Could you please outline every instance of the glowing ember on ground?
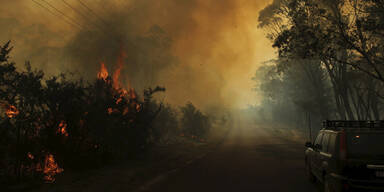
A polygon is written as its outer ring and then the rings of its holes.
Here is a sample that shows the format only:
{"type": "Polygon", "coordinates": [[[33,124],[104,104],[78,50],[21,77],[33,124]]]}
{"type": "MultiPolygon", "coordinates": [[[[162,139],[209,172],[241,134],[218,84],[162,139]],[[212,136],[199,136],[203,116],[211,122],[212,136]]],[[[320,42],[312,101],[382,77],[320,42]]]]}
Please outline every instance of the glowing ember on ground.
{"type": "Polygon", "coordinates": [[[6,108],[6,112],[5,112],[8,117],[11,118],[12,118],[18,115],[19,113],[19,112],[16,107],[12,105],[8,105],[6,108]]]}
{"type": "Polygon", "coordinates": [[[28,151],[27,155],[29,159],[33,160],[34,158],[34,156],[29,152],[28,151]]]}
{"type": "Polygon", "coordinates": [[[59,134],[66,136],[68,136],[67,127],[67,123],[66,125],[65,121],[62,120],[59,125],[58,129],[56,133],[59,134]]]}
{"type": "Polygon", "coordinates": [[[55,175],[56,175],[63,172],[65,170],[61,168],[60,168],[56,162],[53,155],[51,154],[47,154],[45,158],[44,167],[43,174],[44,172],[44,180],[49,183],[51,183],[55,181],[55,175]]]}
{"type": "Polygon", "coordinates": [[[130,110],[126,107],[123,112],[123,115],[126,115],[129,111],[130,110]]]}
{"type": "Polygon", "coordinates": [[[140,104],[136,104],[136,110],[139,112],[141,108],[141,105],[140,104]]]}

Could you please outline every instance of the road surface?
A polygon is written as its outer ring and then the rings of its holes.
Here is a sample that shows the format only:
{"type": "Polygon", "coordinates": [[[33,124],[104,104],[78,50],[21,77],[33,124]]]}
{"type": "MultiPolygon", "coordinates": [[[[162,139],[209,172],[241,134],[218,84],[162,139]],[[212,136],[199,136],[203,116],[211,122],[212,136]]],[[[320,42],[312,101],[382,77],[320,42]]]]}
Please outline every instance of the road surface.
{"type": "Polygon", "coordinates": [[[184,168],[166,176],[161,180],[151,185],[146,191],[161,192],[212,192],[216,191],[223,192],[283,192],[316,192],[320,191],[320,187],[310,183],[306,180],[304,162],[304,148],[303,143],[289,141],[280,137],[274,135],[264,127],[259,127],[251,124],[246,121],[242,121],[237,123],[231,130],[227,138],[216,150],[197,160],[184,168]]]}

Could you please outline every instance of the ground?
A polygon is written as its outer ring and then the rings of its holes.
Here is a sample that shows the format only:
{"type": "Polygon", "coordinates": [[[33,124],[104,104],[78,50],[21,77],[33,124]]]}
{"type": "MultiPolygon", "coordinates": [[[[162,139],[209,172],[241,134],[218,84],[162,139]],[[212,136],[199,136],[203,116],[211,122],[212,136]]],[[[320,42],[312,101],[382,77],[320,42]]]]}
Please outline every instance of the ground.
{"type": "Polygon", "coordinates": [[[293,140],[282,135],[276,135],[273,131],[269,131],[267,127],[258,126],[248,121],[241,121],[236,123],[225,141],[215,150],[204,157],[192,163],[187,167],[177,172],[170,174],[162,180],[141,191],[149,191],[158,192],[162,191],[173,192],[188,192],[205,191],[209,192],[214,191],[227,192],[258,191],[267,192],[271,191],[276,192],[315,192],[320,191],[319,187],[308,182],[305,176],[304,157],[304,144],[299,140],[293,140]]]}
{"type": "Polygon", "coordinates": [[[187,148],[180,146],[175,146],[171,151],[179,151],[175,153],[169,153],[169,147],[165,147],[163,152],[158,152],[159,156],[150,158],[152,162],[130,163],[116,165],[91,172],[63,176],[63,178],[58,178],[57,184],[44,186],[37,191],[61,192],[68,191],[95,192],[100,191],[123,192],[129,191],[142,192],[150,191],[157,192],[172,192],[205,191],[210,192],[214,191],[227,192],[257,191],[290,192],[320,192],[320,187],[308,182],[305,175],[304,152],[305,148],[303,139],[275,128],[259,125],[240,118],[234,122],[226,137],[220,143],[212,145],[191,146],[187,148]]]}

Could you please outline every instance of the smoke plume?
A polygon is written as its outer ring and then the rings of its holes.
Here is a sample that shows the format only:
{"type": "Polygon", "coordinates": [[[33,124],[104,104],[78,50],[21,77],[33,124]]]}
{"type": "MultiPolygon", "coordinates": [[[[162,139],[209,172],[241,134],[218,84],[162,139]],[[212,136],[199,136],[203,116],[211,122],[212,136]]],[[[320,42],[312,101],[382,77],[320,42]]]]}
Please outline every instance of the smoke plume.
{"type": "Polygon", "coordinates": [[[252,83],[251,78],[259,63],[272,58],[274,54],[269,41],[265,38],[263,32],[257,29],[259,11],[272,0],[253,1],[241,0],[168,0],[164,1],[150,0],[111,1],[95,0],[54,0],[14,1],[0,0],[4,6],[0,7],[0,43],[12,40],[15,47],[13,58],[20,66],[26,60],[30,60],[34,67],[43,69],[49,75],[57,74],[61,72],[72,72],[88,80],[94,79],[100,67],[100,62],[104,62],[109,71],[113,71],[118,67],[117,63],[121,52],[125,52],[120,78],[123,84],[140,90],[150,86],[161,85],[167,87],[167,92],[160,98],[172,104],[182,105],[188,101],[195,103],[199,107],[211,108],[244,106],[254,102],[255,96],[251,94],[252,83]],[[50,4],[59,10],[51,9],[50,4]]]}

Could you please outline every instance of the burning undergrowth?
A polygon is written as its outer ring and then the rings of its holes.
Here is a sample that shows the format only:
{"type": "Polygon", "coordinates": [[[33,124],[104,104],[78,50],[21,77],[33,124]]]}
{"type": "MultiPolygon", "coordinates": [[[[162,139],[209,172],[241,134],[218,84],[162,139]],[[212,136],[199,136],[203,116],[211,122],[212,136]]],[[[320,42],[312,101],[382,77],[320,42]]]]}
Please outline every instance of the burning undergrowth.
{"type": "Polygon", "coordinates": [[[9,61],[10,46],[8,42],[2,48],[0,45],[0,133],[1,137],[0,144],[0,160],[0,184],[26,181],[38,179],[47,183],[53,183],[60,174],[69,170],[78,170],[99,167],[112,162],[140,156],[150,151],[151,146],[158,144],[162,145],[181,141],[206,142],[206,137],[211,125],[211,119],[189,103],[184,107],[178,109],[168,104],[164,105],[152,98],[156,93],[166,91],[163,87],[147,88],[140,95],[129,83],[125,84],[120,80],[126,56],[123,48],[118,55],[112,72],[106,67],[112,64],[99,60],[99,69],[95,75],[95,80],[91,82],[86,82],[82,80],[69,80],[68,75],[64,74],[47,78],[42,71],[32,70],[28,61],[26,65],[26,71],[17,70],[14,63],[9,61]]]}
{"type": "Polygon", "coordinates": [[[104,63],[100,63],[100,70],[95,81],[91,82],[68,80],[66,75],[56,76],[46,79],[42,71],[33,71],[28,63],[26,65],[27,71],[20,72],[15,68],[15,64],[9,61],[8,55],[11,50],[8,43],[0,49],[0,98],[1,106],[0,133],[2,137],[0,144],[0,150],[6,152],[0,154],[0,178],[2,182],[19,181],[26,178],[40,178],[46,182],[55,182],[55,176],[67,169],[79,169],[103,165],[105,163],[115,159],[131,158],[145,151],[150,143],[150,136],[152,123],[163,106],[151,100],[154,93],[166,91],[161,87],[145,89],[142,95],[137,94],[134,88],[122,84],[119,79],[125,55],[123,50],[119,56],[115,71],[110,75],[104,63]]]}

